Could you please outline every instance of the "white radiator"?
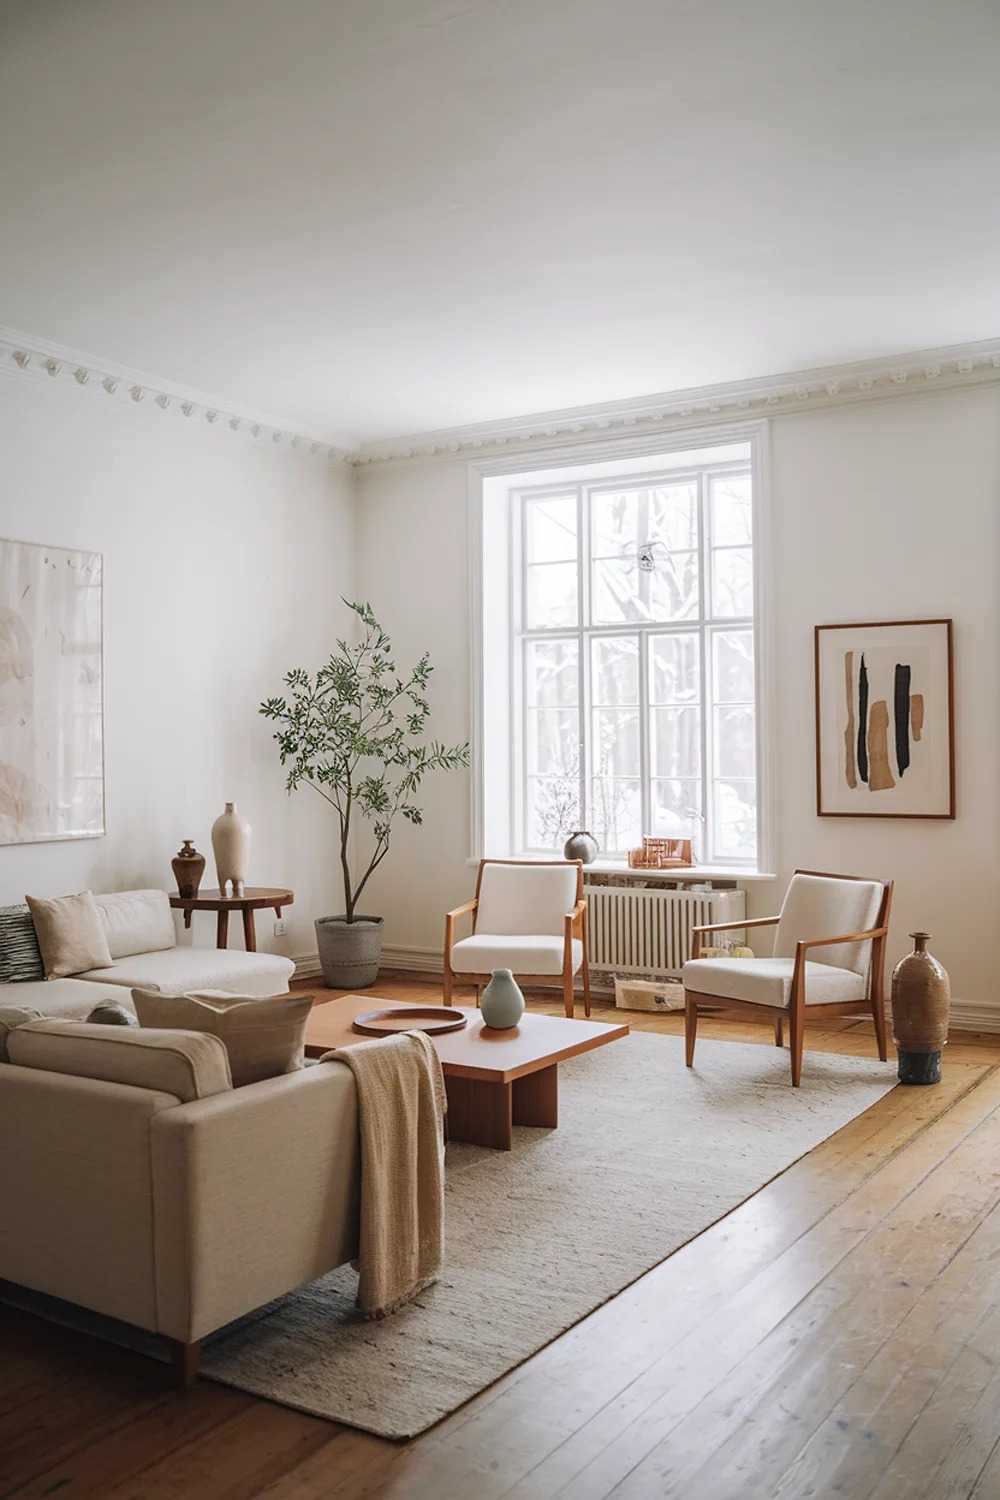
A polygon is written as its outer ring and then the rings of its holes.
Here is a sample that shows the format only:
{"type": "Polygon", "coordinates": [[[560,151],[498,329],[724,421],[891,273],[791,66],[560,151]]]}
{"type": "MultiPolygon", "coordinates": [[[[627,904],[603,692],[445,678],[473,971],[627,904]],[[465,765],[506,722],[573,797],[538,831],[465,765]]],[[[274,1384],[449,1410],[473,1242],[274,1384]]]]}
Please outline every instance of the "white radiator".
{"type": "MultiPolygon", "coordinates": [[[[679,976],[684,962],[691,956],[691,929],[696,926],[745,918],[747,897],[742,889],[695,893],[686,890],[595,886],[587,885],[585,891],[588,907],[590,965],[595,969],[614,972],[622,977],[679,976]]],[[[738,929],[727,936],[738,942],[742,937],[738,929]]]]}

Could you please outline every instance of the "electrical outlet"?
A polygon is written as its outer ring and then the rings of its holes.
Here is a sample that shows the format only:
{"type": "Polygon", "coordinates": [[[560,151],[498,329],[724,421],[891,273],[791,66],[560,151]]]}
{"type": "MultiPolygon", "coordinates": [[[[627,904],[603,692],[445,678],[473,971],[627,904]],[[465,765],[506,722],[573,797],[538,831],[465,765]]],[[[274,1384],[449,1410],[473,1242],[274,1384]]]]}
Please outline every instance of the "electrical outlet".
{"type": "Polygon", "coordinates": [[[273,928],[273,935],[276,937],[282,937],[286,935],[287,931],[287,925],[285,919],[280,918],[274,921],[273,928]]]}

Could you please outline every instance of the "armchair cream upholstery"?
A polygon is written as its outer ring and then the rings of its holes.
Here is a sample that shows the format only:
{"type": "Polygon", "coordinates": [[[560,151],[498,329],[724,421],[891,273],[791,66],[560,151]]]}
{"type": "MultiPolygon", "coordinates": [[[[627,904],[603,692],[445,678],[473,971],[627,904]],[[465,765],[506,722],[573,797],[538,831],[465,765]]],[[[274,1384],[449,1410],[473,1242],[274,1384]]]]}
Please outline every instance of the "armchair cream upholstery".
{"type": "Polygon", "coordinates": [[[776,1045],[782,1045],[784,1018],[788,1017],[792,1083],[800,1084],[806,1017],[855,1014],[871,1009],[880,1058],[887,1059],[883,987],[884,951],[894,883],[798,870],[792,876],[779,916],[693,928],[693,958],[684,964],[686,1065],[693,1066],[699,1008],[766,1011],[774,1015],[776,1045]],[[731,959],[699,957],[702,935],[732,928],[750,928],[773,925],[776,929],[772,957],[731,959]]]}
{"type": "Polygon", "coordinates": [[[196,1372],[199,1341],[221,1326],[354,1258],[357,1249],[360,1181],[356,1089],[351,1069],[334,1060],[234,1090],[224,1046],[213,1036],[179,1031],[140,1030],[35,1020],[7,1032],[7,1062],[0,1064],[0,1191],[5,1229],[0,1238],[0,1278],[75,1303],[173,1340],[178,1370],[188,1380],[196,1372]]]}
{"type": "Polygon", "coordinates": [[[583,897],[582,862],[482,860],[479,867],[475,898],[446,914],[444,954],[444,1000],[450,1006],[456,977],[481,989],[496,968],[509,968],[522,983],[545,983],[561,977],[566,1016],[574,1016],[574,976],[582,974],[585,1013],[589,1016],[591,1008],[585,901],[583,897]],[[473,935],[455,940],[455,921],[466,913],[473,916],[473,935]]]}

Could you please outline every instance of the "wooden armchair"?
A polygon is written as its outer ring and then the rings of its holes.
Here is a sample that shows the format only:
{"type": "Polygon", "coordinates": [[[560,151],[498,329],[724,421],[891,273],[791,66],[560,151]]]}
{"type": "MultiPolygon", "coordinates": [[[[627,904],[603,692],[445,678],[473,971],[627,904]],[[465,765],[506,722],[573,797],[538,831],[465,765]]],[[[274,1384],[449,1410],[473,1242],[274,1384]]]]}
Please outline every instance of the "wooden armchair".
{"type": "Polygon", "coordinates": [[[780,915],[693,928],[693,957],[684,965],[686,1064],[693,1067],[699,1007],[773,1014],[776,1046],[783,1045],[783,1020],[788,1019],[792,1085],[800,1084],[806,1018],[851,1015],[871,1009],[880,1059],[888,1058],[884,1001],[884,956],[894,883],[797,869],[790,882],[780,915]],[[773,957],[749,959],[700,958],[702,936],[716,931],[776,926],[773,957]],[[812,950],[821,950],[813,962],[807,956],[812,950]]]}
{"type": "Polygon", "coordinates": [[[446,914],[444,952],[444,1003],[450,1006],[455,979],[476,985],[477,994],[496,968],[509,968],[522,984],[546,985],[561,976],[565,1015],[571,1019],[574,1013],[574,977],[582,973],[585,1015],[592,1013],[587,949],[587,914],[581,861],[521,861],[484,859],[480,862],[474,898],[446,914]],[[468,913],[473,916],[473,936],[455,940],[455,921],[468,913]]]}

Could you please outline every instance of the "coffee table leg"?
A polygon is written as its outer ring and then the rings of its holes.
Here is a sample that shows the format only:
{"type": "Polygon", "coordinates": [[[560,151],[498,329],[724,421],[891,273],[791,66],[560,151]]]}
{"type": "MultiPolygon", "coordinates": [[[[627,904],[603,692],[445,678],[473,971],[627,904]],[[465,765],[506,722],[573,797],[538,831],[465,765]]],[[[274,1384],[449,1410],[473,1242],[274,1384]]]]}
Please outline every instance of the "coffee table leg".
{"type": "Polygon", "coordinates": [[[512,1143],[512,1088],[510,1084],[494,1083],[447,1076],[445,1080],[448,1103],[448,1138],[452,1141],[463,1141],[500,1150],[510,1150],[512,1143]]]}
{"type": "Polygon", "coordinates": [[[540,1127],[558,1128],[558,1069],[556,1064],[517,1079],[513,1082],[512,1117],[514,1124],[540,1127]]]}

